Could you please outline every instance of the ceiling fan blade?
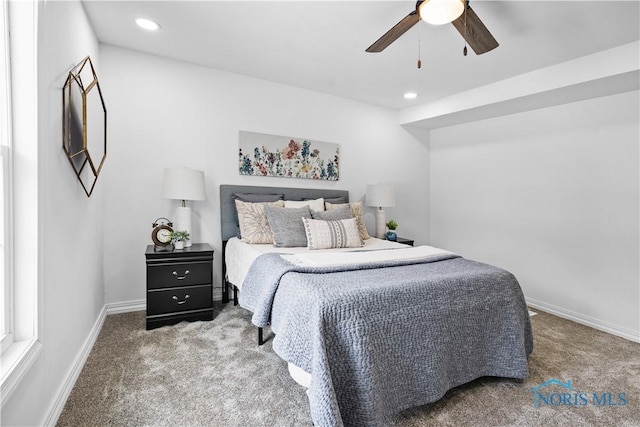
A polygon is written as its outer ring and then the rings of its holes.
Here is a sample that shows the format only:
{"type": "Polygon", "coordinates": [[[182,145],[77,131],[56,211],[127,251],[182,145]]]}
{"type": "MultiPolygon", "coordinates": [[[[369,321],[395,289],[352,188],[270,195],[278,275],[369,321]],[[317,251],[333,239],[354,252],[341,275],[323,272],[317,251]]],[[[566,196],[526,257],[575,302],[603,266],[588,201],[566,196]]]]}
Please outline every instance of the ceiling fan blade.
{"type": "Polygon", "coordinates": [[[470,6],[467,5],[466,12],[463,12],[461,16],[452,22],[455,27],[471,47],[477,55],[485,53],[494,49],[500,45],[498,43],[470,6]],[[465,27],[465,18],[466,20],[466,30],[465,27]]]}
{"type": "Polygon", "coordinates": [[[414,10],[388,31],[368,48],[367,47],[366,52],[374,53],[383,51],[387,47],[417,23],[420,21],[420,17],[416,10],[414,10]]]}

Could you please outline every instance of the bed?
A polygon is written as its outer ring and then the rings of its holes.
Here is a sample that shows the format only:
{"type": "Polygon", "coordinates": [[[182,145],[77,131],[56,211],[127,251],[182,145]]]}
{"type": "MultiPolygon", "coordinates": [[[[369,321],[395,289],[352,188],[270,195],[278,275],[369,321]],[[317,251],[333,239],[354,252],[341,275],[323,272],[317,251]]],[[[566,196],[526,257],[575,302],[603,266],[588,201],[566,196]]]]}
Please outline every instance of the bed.
{"type": "Polygon", "coordinates": [[[527,359],[533,348],[532,333],[527,310],[519,284],[513,275],[496,267],[466,259],[447,251],[426,246],[414,248],[375,239],[360,247],[338,253],[323,250],[257,249],[235,239],[238,231],[234,194],[283,194],[287,200],[344,197],[348,203],[348,193],[340,190],[297,189],[222,185],[220,189],[221,201],[225,287],[240,288],[239,304],[252,312],[252,323],[260,328],[270,325],[274,335],[273,350],[288,363],[293,378],[306,385],[314,425],[387,425],[393,416],[404,409],[436,401],[450,389],[484,376],[524,379],[528,376],[527,359]],[[239,261],[247,253],[249,261],[239,261]]]}

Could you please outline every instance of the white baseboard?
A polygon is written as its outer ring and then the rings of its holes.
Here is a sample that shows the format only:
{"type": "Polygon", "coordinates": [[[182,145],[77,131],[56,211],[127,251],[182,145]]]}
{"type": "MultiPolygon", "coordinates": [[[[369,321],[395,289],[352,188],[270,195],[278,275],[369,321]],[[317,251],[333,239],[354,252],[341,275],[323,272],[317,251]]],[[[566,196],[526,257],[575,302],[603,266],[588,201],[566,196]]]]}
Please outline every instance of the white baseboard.
{"type": "Polygon", "coordinates": [[[529,306],[554,315],[609,333],[631,341],[640,343],[640,332],[614,325],[607,322],[578,313],[550,304],[530,298],[526,298],[526,302],[529,306]]]}
{"type": "Polygon", "coordinates": [[[114,303],[109,303],[105,305],[107,315],[121,313],[146,310],[146,299],[136,300],[124,302],[114,303]]]}
{"type": "Polygon", "coordinates": [[[61,385],[58,389],[56,396],[48,412],[48,416],[44,420],[43,425],[48,426],[55,426],[58,419],[61,414],[65,404],[75,384],[96,341],[107,314],[106,306],[104,306],[94,324],[87,338],[81,347],[79,352],[61,385]]]}

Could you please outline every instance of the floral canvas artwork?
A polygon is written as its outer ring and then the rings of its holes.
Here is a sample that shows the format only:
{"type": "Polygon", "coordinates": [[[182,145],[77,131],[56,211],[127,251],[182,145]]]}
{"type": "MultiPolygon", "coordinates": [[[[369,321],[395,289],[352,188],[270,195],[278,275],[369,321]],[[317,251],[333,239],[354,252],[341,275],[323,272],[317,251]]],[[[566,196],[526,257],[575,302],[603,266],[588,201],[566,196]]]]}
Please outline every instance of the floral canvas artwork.
{"type": "Polygon", "coordinates": [[[339,177],[339,144],[322,142],[305,139],[240,131],[239,138],[239,173],[242,175],[283,177],[337,181],[339,177]]]}

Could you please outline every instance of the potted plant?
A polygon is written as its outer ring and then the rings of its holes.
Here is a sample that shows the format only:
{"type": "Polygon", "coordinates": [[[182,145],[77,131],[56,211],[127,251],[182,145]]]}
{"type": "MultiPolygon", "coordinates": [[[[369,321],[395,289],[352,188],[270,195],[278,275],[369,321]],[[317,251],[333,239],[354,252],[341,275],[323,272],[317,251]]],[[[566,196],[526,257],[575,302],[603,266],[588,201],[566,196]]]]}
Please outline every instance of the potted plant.
{"type": "Polygon", "coordinates": [[[388,240],[393,241],[397,241],[397,235],[395,231],[397,229],[398,225],[398,223],[394,220],[392,219],[386,222],[386,226],[388,230],[386,234],[387,241],[388,240]]]}
{"type": "Polygon", "coordinates": [[[187,231],[173,231],[171,234],[171,240],[174,245],[174,248],[179,250],[184,249],[184,242],[189,239],[190,235],[187,231]]]}

